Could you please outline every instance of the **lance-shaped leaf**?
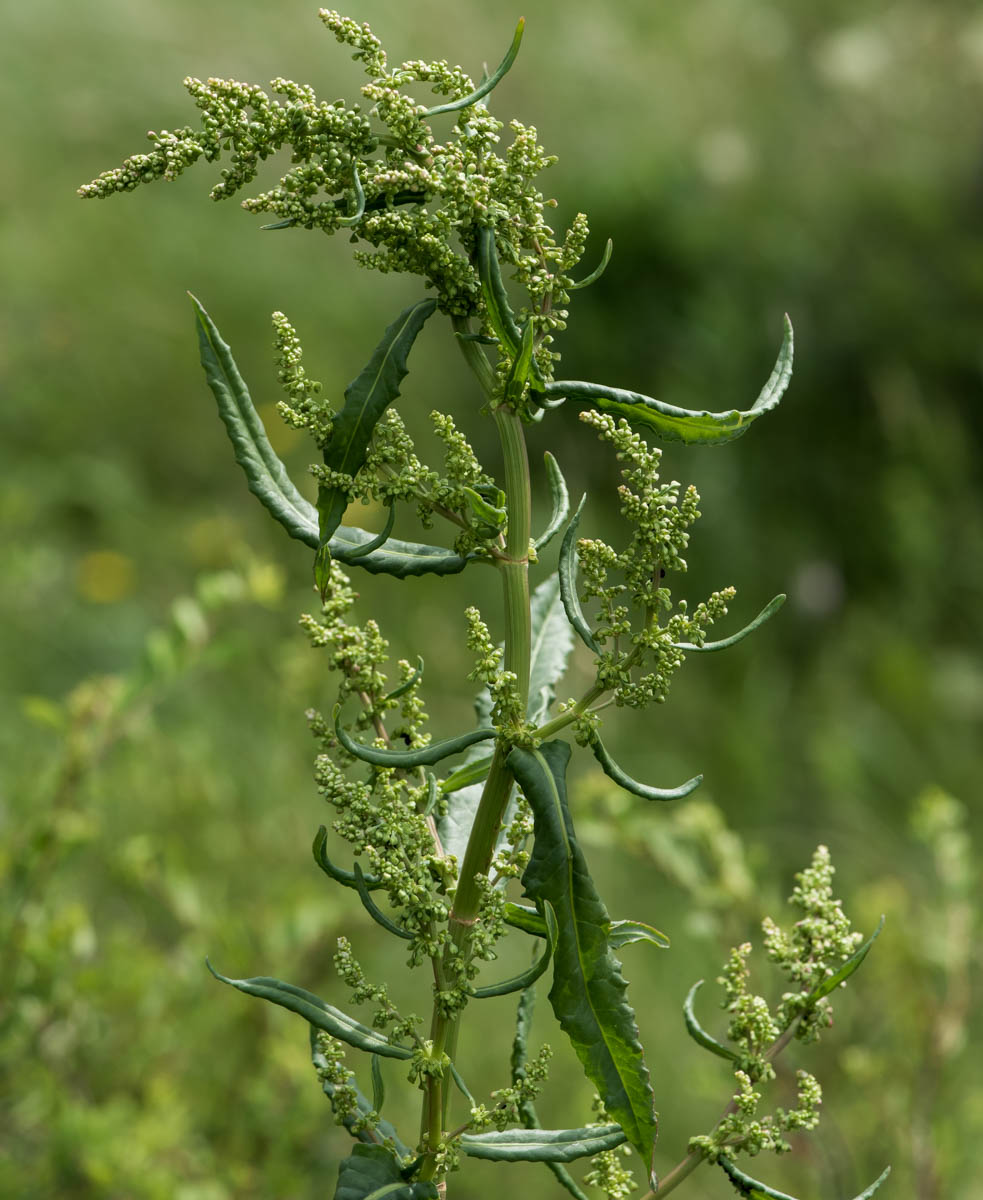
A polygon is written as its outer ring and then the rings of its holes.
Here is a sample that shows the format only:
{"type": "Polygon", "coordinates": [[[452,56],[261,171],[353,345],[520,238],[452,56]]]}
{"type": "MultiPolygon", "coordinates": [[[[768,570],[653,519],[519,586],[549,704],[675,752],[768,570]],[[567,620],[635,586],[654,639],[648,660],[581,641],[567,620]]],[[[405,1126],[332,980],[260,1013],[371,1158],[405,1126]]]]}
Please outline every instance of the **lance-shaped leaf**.
{"type": "Polygon", "coordinates": [[[322,1000],[312,993],[272,977],[260,977],[237,979],[226,977],[215,970],[206,958],[207,967],[217,979],[249,995],[267,1000],[301,1016],[312,1025],[358,1049],[385,1057],[407,1059],[412,1058],[412,1050],[388,1042],[378,1031],[365,1026],[322,1000]]]}
{"type": "Polygon", "coordinates": [[[380,1146],[356,1145],[351,1156],[341,1161],[334,1200],[436,1200],[439,1193],[434,1182],[407,1182],[403,1177],[399,1162],[387,1148],[380,1146]]]}
{"type": "Polygon", "coordinates": [[[738,632],[724,639],[700,644],[684,642],[675,644],[677,649],[681,649],[689,653],[698,652],[712,652],[726,649],[738,643],[762,625],[781,608],[787,598],[785,594],[779,594],[770,601],[749,624],[738,632]]]}
{"type": "Polygon", "coordinates": [[[554,456],[546,450],[544,458],[552,506],[551,518],[546,528],[534,544],[537,551],[542,550],[559,531],[569,515],[570,507],[569,494],[566,483],[554,456]]]}
{"type": "Polygon", "coordinates": [[[591,750],[605,774],[626,791],[648,800],[659,801],[668,801],[685,797],[697,788],[703,780],[702,774],[692,778],[674,789],[662,789],[640,783],[627,775],[609,755],[595,731],[590,744],[591,750]]]}
{"type": "MultiPolygon", "coordinates": [[[[195,309],[202,364],[235,453],[251,491],[290,535],[316,550],[320,545],[317,509],[304,498],[288,476],[286,468],[273,449],[228,344],[223,341],[216,326],[195,296],[191,296],[195,309]]],[[[358,528],[340,525],[330,539],[330,555],[347,565],[358,566],[374,574],[388,574],[400,579],[430,573],[443,575],[461,572],[473,556],[464,557],[444,548],[390,538],[380,545],[377,536],[358,528]]]]}
{"type": "Polygon", "coordinates": [[[492,755],[487,755],[464,764],[439,784],[442,794],[450,794],[482,781],[487,777],[492,759],[492,755]]]}
{"type": "Polygon", "coordinates": [[[549,997],[555,1014],[610,1115],[617,1121],[651,1173],[657,1123],[652,1090],[634,1016],[625,996],[626,984],[607,937],[611,920],[596,890],[574,830],[566,799],[565,773],[571,751],[567,743],[553,740],[536,750],[514,749],[507,761],[532,808],[535,826],[533,850],[522,881],[526,893],[536,904],[552,904],[560,925],[549,997]]]}
{"type": "Polygon", "coordinates": [[[504,58],[494,73],[486,79],[473,91],[464,97],[429,109],[421,115],[426,119],[472,106],[493,90],[513,65],[520,47],[524,29],[525,19],[520,18],[511,44],[504,58]]]}
{"type": "Polygon", "coordinates": [[[373,876],[361,874],[361,884],[353,871],[348,871],[335,865],[329,858],[326,851],[327,835],[327,828],[321,824],[314,839],[312,850],[315,861],[324,873],[337,882],[354,890],[375,890],[383,886],[383,881],[373,876]]]}
{"type": "Polygon", "coordinates": [[[791,323],[786,315],[783,342],[772,374],[752,407],[744,411],[735,410],[716,412],[690,410],[678,407],[638,393],[584,381],[553,381],[541,385],[547,400],[564,397],[625,418],[633,425],[651,429],[664,440],[676,440],[691,444],[722,444],[743,435],[755,420],[778,405],[791,377],[793,358],[793,335],[791,323]]]}
{"type": "Polygon", "coordinates": [[[349,550],[347,554],[347,561],[350,563],[368,555],[382,548],[389,539],[395,522],[395,503],[390,503],[387,507],[387,519],[383,530],[367,542],[360,546],[349,550]]]}
{"type": "Polygon", "coordinates": [[[464,1134],[461,1139],[461,1149],[471,1157],[500,1161],[530,1161],[564,1163],[616,1148],[627,1140],[625,1133],[617,1123],[562,1130],[520,1129],[501,1132],[496,1131],[473,1135],[464,1134]]]}
{"type": "Polygon", "coordinates": [[[739,1055],[724,1045],[704,1030],[695,1015],[694,1003],[696,994],[702,985],[704,981],[699,979],[690,990],[684,1003],[684,1019],[686,1028],[691,1037],[700,1045],[718,1056],[731,1061],[738,1061],[739,1055]]]}
{"type": "Polygon", "coordinates": [[[309,544],[317,544],[317,511],[299,492],[288,476],[285,466],[273,450],[229,346],[222,338],[216,326],[197,298],[189,294],[195,309],[201,360],[208,384],[217,403],[219,413],[233,446],[236,460],[245,473],[249,488],[275,519],[279,521],[291,536],[309,544]]]}
{"type": "Polygon", "coordinates": [[[425,665],[422,656],[418,656],[417,661],[417,665],[410,676],[401,684],[387,694],[385,700],[392,700],[403,696],[413,687],[422,680],[425,665]]]}
{"type": "MultiPolygon", "coordinates": [[[[407,307],[386,330],[367,365],[345,390],[345,404],[333,418],[329,440],[323,449],[323,460],[326,467],[351,477],[355,476],[364,463],[375,426],[388,407],[398,396],[401,383],[407,373],[407,359],[411,348],[423,325],[436,309],[436,300],[428,299],[407,307]]],[[[320,546],[314,570],[323,595],[326,586],[328,556],[325,552],[349,502],[345,489],[322,484],[319,488],[317,506],[319,517],[320,546]]]]}
{"type": "Polygon", "coordinates": [[[526,990],[534,984],[546,970],[555,950],[558,934],[556,917],[551,905],[547,903],[544,912],[544,925],[547,944],[540,958],[519,975],[495,985],[490,985],[472,989],[470,994],[477,999],[498,997],[526,990]]]}
{"type": "Polygon", "coordinates": [[[864,960],[883,927],[886,917],[882,915],[879,924],[873,933],[842,965],[839,969],[816,985],[807,998],[807,1006],[811,1008],[821,999],[828,995],[853,974],[857,970],[864,960]]]}
{"type": "Polygon", "coordinates": [[[335,734],[342,746],[355,757],[373,765],[396,769],[409,769],[414,767],[432,765],[447,757],[462,752],[478,742],[496,737],[495,729],[482,728],[417,749],[399,750],[383,749],[364,745],[351,737],[340,724],[340,707],[336,707],[334,714],[334,724],[335,734]]]}
{"type": "Polygon", "coordinates": [[[476,249],[478,274],[489,323],[503,350],[513,359],[518,356],[523,336],[511,308],[501,273],[494,232],[490,227],[482,226],[478,231],[476,249]]]}
{"type": "MultiPolygon", "coordinates": [[[[388,1121],[380,1120],[372,1129],[364,1127],[356,1131],[352,1127],[371,1112],[380,1112],[381,1102],[377,1103],[378,1095],[370,1102],[354,1083],[350,1080],[347,1086],[354,1090],[357,1113],[347,1113],[342,1119],[342,1124],[358,1141],[368,1144],[377,1144],[384,1140],[391,1140],[396,1151],[402,1157],[408,1157],[410,1151],[400,1139],[396,1130],[388,1121]]],[[[310,1041],[312,1062],[315,1067],[322,1070],[328,1067],[328,1063],[318,1044],[316,1027],[310,1026],[310,1041]]],[[[322,1089],[334,1107],[334,1099],[337,1089],[336,1085],[329,1079],[322,1076],[322,1089]]],[[[373,1078],[375,1094],[375,1066],[378,1059],[373,1055],[373,1078]]]]}
{"type": "Polygon", "coordinates": [[[355,886],[365,910],[374,921],[389,932],[405,940],[413,940],[413,934],[400,927],[385,914],[372,900],[369,889],[366,885],[365,878],[360,866],[356,861],[354,868],[355,886]]]}
{"type": "MultiPolygon", "coordinates": [[[[738,1193],[747,1200],[796,1200],[796,1198],[772,1188],[752,1178],[742,1171],[726,1156],[721,1156],[718,1161],[738,1193]]],[[[853,1200],[869,1200],[886,1180],[890,1173],[891,1168],[887,1167],[875,1181],[853,1200]]]]}
{"type": "Polygon", "coordinates": [[[588,286],[597,281],[603,274],[606,269],[611,257],[613,250],[613,241],[609,238],[606,243],[605,249],[600,263],[591,273],[584,278],[571,284],[567,289],[569,291],[579,290],[588,286]]]}
{"type": "Polygon", "coordinates": [[[596,641],[583,613],[576,588],[577,561],[576,548],[577,539],[576,534],[580,518],[586,499],[585,492],[562,540],[558,568],[560,593],[567,620],[585,644],[598,657],[602,652],[600,647],[596,641]]]}
{"type": "MultiPolygon", "coordinates": [[[[377,536],[356,527],[339,525],[329,541],[330,556],[347,565],[359,567],[373,574],[387,574],[400,579],[427,574],[446,575],[460,573],[474,556],[463,556],[442,547],[390,538],[377,548],[369,550],[367,544],[377,540],[377,536]]],[[[317,535],[315,527],[313,545],[318,548],[317,535]]]]}
{"type": "Polygon", "coordinates": [[[668,936],[646,923],[628,920],[616,920],[611,922],[608,932],[608,942],[613,949],[617,949],[624,945],[644,941],[663,949],[669,949],[671,944],[668,936]]]}
{"type": "MultiPolygon", "coordinates": [[[[610,922],[607,928],[608,943],[612,949],[617,949],[625,945],[641,941],[646,941],[664,949],[670,948],[670,940],[665,934],[645,923],[628,920],[615,920],[610,922]]],[[[535,908],[506,901],[503,911],[503,918],[508,925],[538,937],[546,937],[547,931],[545,920],[535,908]]]]}

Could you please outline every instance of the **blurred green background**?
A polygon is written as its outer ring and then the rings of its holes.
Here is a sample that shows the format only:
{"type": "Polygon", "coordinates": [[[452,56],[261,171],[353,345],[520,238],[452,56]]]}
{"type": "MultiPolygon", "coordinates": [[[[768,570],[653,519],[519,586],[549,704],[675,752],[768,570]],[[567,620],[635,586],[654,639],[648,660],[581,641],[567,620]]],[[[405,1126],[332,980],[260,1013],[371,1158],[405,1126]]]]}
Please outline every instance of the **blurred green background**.
{"type": "MultiPolygon", "coordinates": [[[[789,1063],[817,1070],[827,1094],[824,1123],[785,1160],[753,1165],[771,1184],[807,1197],[851,1197],[891,1161],[896,1172],[884,1196],[970,1200],[983,1194],[977,863],[983,676],[983,537],[979,321],[983,284],[983,18],[972,4],[822,0],[812,3],[526,0],[527,40],[492,109],[534,123],[560,162],[546,178],[562,225],[580,208],[592,217],[592,256],[611,235],[616,253],[604,280],[575,297],[562,374],[628,386],[692,408],[746,407],[769,372],[786,309],[796,325],[796,377],[781,409],[727,449],[668,449],[665,474],[699,485],[705,516],[693,536],[688,594],[734,583],[736,623],[783,589],[791,598],[779,618],[731,653],[688,662],[665,710],[621,717],[610,739],[633,774],[671,782],[703,770],[705,788],[670,814],[627,804],[584,766],[575,789],[577,818],[613,914],[652,922],[673,937],[670,953],[631,947],[624,955],[662,1114],[661,1170],[715,1120],[730,1091],[726,1068],[684,1038],[679,1006],[695,978],[714,978],[732,941],[754,940],[819,841],[831,846],[847,910],[865,931],[885,912],[889,923],[818,1053],[790,1052],[789,1063]]],[[[143,131],[195,121],[184,75],[310,81],[325,99],[351,94],[361,78],[305,2],[4,3],[0,71],[7,177],[0,206],[3,431],[0,443],[0,869],[4,910],[0,973],[0,1195],[192,1200],[329,1196],[347,1139],[331,1126],[297,1019],[219,988],[203,971],[205,952],[228,974],[275,974],[341,1000],[330,962],[336,936],[346,933],[380,977],[400,976],[389,947],[316,870],[306,847],[325,813],[312,785],[304,709],[332,693],[294,621],[312,603],[309,552],[285,538],[246,492],[200,376],[186,288],[199,295],[231,342],[258,403],[276,400],[268,313],[283,308],[306,341],[308,371],[335,387],[353,377],[393,314],[418,293],[411,282],[356,271],[343,239],[257,233],[258,219],[206,198],[217,169],[202,164],[173,185],[83,205],[74,188],[142,147],[143,131]]],[[[469,697],[459,614],[476,589],[468,573],[449,582],[357,580],[368,612],[379,613],[398,656],[426,652],[434,729],[451,731],[469,697]]],[[[500,57],[518,13],[466,0],[352,0],[346,12],[371,22],[395,59],[448,57],[474,72],[500,57]]],[[[588,535],[610,527],[615,469],[564,410],[531,434],[598,503],[588,535]]],[[[477,399],[444,327],[421,337],[403,409],[447,407],[466,423],[477,399]]],[[[510,1002],[472,1016],[463,1049],[473,1087],[503,1084],[510,1002]]],[[[557,1187],[547,1174],[475,1164],[453,1190],[463,1200],[514,1188],[546,1197],[557,1187]]],[[[541,1111],[549,1124],[581,1122],[590,1093],[561,1053],[541,1111]]],[[[694,1200],[733,1195],[724,1177],[703,1169],[686,1184],[694,1200]]],[[[285,431],[276,444],[300,478],[308,452],[285,431]]],[[[721,1027],[709,984],[702,996],[706,1024],[721,1027]]],[[[536,1033],[562,1047],[544,1011],[536,1033]]]]}

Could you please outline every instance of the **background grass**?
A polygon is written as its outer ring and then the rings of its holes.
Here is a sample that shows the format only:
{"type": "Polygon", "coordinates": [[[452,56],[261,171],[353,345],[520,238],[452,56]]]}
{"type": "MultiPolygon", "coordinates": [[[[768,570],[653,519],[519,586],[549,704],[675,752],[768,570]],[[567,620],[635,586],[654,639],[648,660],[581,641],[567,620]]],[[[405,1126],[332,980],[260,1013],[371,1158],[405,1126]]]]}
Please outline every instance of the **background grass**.
{"type": "MultiPolygon", "coordinates": [[[[852,1196],[891,1161],[893,1196],[969,1200],[983,1191],[978,952],[979,745],[983,715],[980,349],[983,23],[971,4],[823,0],[813,6],[691,0],[687,5],[526,3],[527,39],[492,108],[534,123],[560,161],[548,178],[561,223],[588,211],[596,254],[611,235],[616,254],[603,281],[578,296],[563,349],[568,377],[604,379],[695,408],[744,406],[769,373],[787,309],[797,330],[797,375],[783,407],[731,448],[666,450],[666,474],[700,486],[705,516],[694,536],[686,593],[736,584],[735,622],[784,589],[791,597],[780,618],[732,653],[688,663],[665,710],[610,722],[610,739],[632,773],[666,782],[705,772],[700,796],[668,814],[626,804],[585,767],[576,788],[577,818],[614,914],[650,921],[673,936],[671,953],[633,947],[624,955],[662,1109],[661,1168],[714,1120],[729,1088],[726,1070],[681,1036],[680,1004],[694,978],[714,978],[730,942],[753,938],[819,840],[831,845],[847,909],[866,930],[886,911],[889,923],[818,1054],[798,1056],[826,1085],[821,1131],[760,1174],[801,1196],[852,1196]]],[[[161,5],[41,0],[5,8],[0,64],[6,184],[0,210],[3,434],[0,444],[0,823],[4,910],[0,1194],[203,1200],[330,1195],[346,1139],[331,1127],[296,1020],[218,988],[202,969],[205,952],[229,974],[274,973],[334,996],[333,939],[346,933],[379,977],[399,976],[390,949],[318,874],[305,847],[325,814],[312,785],[303,710],[330,697],[330,685],[293,623],[311,600],[308,552],[284,538],[245,492],[199,374],[187,288],[216,316],[260,402],[275,401],[268,312],[281,308],[300,328],[311,373],[333,387],[353,377],[392,315],[417,294],[412,282],[355,272],[344,240],[257,233],[255,217],[208,201],[209,167],[126,198],[82,205],[74,188],[141,147],[142,132],[192,120],[182,76],[226,75],[262,83],[279,74],[313,83],[324,97],[353,93],[360,76],[306,4],[173,0],[161,5]]],[[[475,582],[468,574],[447,582],[357,580],[368,612],[379,613],[398,656],[426,652],[434,729],[454,729],[469,698],[459,636],[475,582]]],[[[345,10],[372,23],[394,58],[446,57],[476,72],[503,52],[515,16],[469,0],[402,5],[366,0],[345,10]]],[[[467,421],[477,399],[443,327],[421,337],[403,407],[410,415],[441,405],[467,421]]],[[[564,411],[531,434],[598,503],[587,535],[611,528],[614,468],[564,411]]],[[[471,1086],[499,1087],[508,1022],[505,1002],[472,1018],[464,1047],[471,1086]]],[[[553,1124],[581,1121],[589,1090],[559,1053],[543,1112],[553,1124]]],[[[454,1188],[463,1200],[515,1186],[545,1196],[553,1180],[477,1164],[454,1188]]],[[[694,1200],[732,1194],[724,1178],[704,1170],[687,1185],[694,1200]]],[[[283,433],[277,446],[300,478],[309,455],[283,433]]],[[[544,1012],[536,1033],[562,1049],[544,1012]]]]}

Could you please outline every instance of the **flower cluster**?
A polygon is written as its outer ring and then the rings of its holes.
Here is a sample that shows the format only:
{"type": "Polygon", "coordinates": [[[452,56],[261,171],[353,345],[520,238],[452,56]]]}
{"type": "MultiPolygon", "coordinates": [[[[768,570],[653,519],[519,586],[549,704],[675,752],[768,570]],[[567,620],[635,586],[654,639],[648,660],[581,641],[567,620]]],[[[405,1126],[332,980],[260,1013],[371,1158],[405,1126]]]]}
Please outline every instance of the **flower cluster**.
{"type": "Polygon", "coordinates": [[[160,178],[174,180],[198,160],[229,160],[211,194],[215,200],[232,197],[255,178],[261,161],[288,147],[292,164],[275,186],[241,202],[246,211],[270,215],[276,228],[296,226],[332,233],[345,226],[366,247],[355,251],[356,262],[373,270],[415,273],[436,289],[442,310],[459,318],[482,314],[481,292],[473,260],[478,225],[492,226],[509,251],[508,260],[530,300],[523,315],[533,319],[541,368],[551,365],[550,330],[564,327],[571,271],[583,252],[587,228],[582,214],[559,244],[543,215],[549,202],[537,188],[537,177],[556,160],[539,146],[535,128],[511,122],[512,141],[502,154],[497,149],[503,127],[480,100],[461,108],[445,142],[438,142],[430,126],[429,110],[405,91],[419,83],[452,102],[465,99],[475,90],[471,77],[444,61],[409,61],[392,70],[379,41],[368,26],[323,9],[319,17],[340,43],[350,47],[370,78],[361,90],[368,107],[319,100],[311,87],[280,78],[271,82],[272,97],[259,86],[223,79],[185,79],[185,85],[201,112],[201,127],[149,133],[152,150],[131,157],[78,190],[83,197],[104,197],[160,178]]]}
{"type": "Polygon", "coordinates": [[[708,626],[727,613],[727,603],[735,594],[731,587],[714,593],[690,613],[684,600],[673,607],[670,591],[662,582],[667,571],[686,571],[684,552],[688,544],[688,530],[699,517],[697,490],[690,485],[681,495],[678,482],[662,484],[659,477],[660,449],[650,446],[624,421],[593,410],[584,410],[579,418],[595,429],[602,440],[612,445],[622,466],[623,483],[618,490],[622,514],[634,529],[628,546],[620,553],[600,539],[581,539],[577,545],[585,599],[598,601],[599,622],[593,636],[604,649],[598,663],[598,684],[605,690],[613,690],[616,704],[640,707],[665,701],[672,676],[686,657],[680,643],[703,644],[708,626]],[[632,619],[632,609],[644,614],[639,628],[632,619]]]}

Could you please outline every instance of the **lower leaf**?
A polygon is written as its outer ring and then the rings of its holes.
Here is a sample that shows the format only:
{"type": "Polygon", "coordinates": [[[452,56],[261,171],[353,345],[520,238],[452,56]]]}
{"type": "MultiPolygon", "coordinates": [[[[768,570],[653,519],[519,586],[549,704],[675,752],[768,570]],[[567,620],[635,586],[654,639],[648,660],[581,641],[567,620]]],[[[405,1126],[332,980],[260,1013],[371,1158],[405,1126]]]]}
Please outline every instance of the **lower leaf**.
{"type": "Polygon", "coordinates": [[[380,1146],[357,1145],[352,1154],[341,1162],[334,1200],[392,1200],[434,1200],[438,1195],[436,1185],[429,1181],[409,1183],[403,1179],[399,1163],[389,1150],[380,1146]]]}

